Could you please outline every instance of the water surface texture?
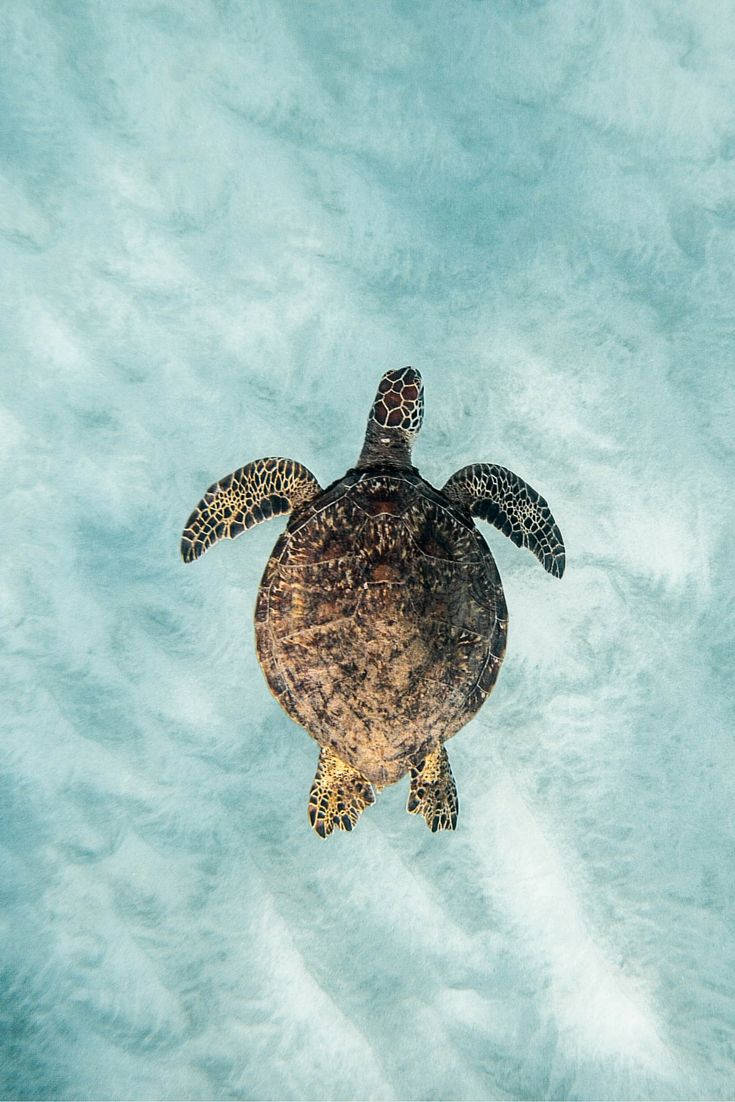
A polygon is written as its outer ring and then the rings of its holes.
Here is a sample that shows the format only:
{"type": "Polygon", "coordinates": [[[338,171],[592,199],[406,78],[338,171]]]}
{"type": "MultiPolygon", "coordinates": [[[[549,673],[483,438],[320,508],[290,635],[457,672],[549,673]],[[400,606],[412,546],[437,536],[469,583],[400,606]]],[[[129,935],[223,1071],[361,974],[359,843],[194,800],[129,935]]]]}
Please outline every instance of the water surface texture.
{"type": "Polygon", "coordinates": [[[0,1079],[3,1097],[81,1099],[578,1099],[732,1098],[735,1077],[732,497],[735,126],[732,107],[735,18],[731,4],[698,0],[293,3],[5,0],[0,11],[0,268],[0,449],[4,481],[0,1079]],[[404,810],[407,782],[385,791],[354,832],[319,841],[305,819],[317,747],[272,700],[254,655],[252,617],[259,576],[285,520],[274,520],[184,566],[177,545],[186,518],[208,483],[258,455],[293,455],[327,484],[355,462],[379,374],[411,363],[424,373],[427,420],[413,455],[424,476],[439,486],[461,465],[484,459],[509,466],[548,497],[568,544],[568,574],[559,582],[492,528],[483,528],[503,576],[511,618],[508,655],[492,700],[448,747],[462,802],[458,832],[435,836],[404,810]]]}

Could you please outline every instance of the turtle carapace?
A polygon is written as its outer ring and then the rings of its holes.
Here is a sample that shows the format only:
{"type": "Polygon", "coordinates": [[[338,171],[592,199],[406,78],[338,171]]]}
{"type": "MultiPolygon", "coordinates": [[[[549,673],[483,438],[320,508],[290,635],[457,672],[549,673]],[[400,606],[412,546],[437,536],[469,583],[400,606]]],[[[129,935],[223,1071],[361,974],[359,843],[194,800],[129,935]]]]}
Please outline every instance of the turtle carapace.
{"type": "Polygon", "coordinates": [[[315,739],[321,750],[307,809],[311,825],[322,838],[337,828],[350,831],[380,788],[410,774],[407,811],[422,815],[432,831],[456,828],[459,802],[444,743],[475,715],[495,683],[504,654],[508,620],[502,585],[493,557],[473,519],[482,518],[534,553],[548,572],[561,578],[565,562],[562,536],[544,499],[519,477],[501,466],[478,463],[460,469],[438,490],[428,483],[411,463],[411,449],[423,420],[423,385],[419,372],[408,366],[383,375],[369,415],[364,445],[356,466],[324,490],[310,471],[291,459],[266,458],[253,461],[210,486],[187,522],[180,547],[184,560],[190,563],[220,539],[230,539],[267,518],[290,513],[287,527],[276,543],[260,583],[255,616],[256,651],[268,684],[285,711],[315,739]]]}

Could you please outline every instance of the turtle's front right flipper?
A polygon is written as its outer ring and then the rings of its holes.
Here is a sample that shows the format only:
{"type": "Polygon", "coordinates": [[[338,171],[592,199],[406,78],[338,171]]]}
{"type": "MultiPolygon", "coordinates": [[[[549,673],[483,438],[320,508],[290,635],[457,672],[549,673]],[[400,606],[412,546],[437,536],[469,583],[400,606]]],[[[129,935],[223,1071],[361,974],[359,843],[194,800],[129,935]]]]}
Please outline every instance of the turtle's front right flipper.
{"type": "Polygon", "coordinates": [[[221,539],[232,539],[245,530],[271,517],[291,512],[295,507],[306,503],[319,494],[322,488],[309,470],[293,460],[273,457],[253,461],[210,486],[187,521],[181,540],[181,554],[186,563],[199,557],[213,544],[221,539]]]}
{"type": "Polygon", "coordinates": [[[504,533],[518,546],[529,548],[548,572],[559,578],[563,575],[565,566],[565,549],[561,533],[544,498],[521,478],[506,468],[491,464],[473,464],[456,472],[441,489],[448,498],[463,505],[470,513],[491,523],[504,533]]]}

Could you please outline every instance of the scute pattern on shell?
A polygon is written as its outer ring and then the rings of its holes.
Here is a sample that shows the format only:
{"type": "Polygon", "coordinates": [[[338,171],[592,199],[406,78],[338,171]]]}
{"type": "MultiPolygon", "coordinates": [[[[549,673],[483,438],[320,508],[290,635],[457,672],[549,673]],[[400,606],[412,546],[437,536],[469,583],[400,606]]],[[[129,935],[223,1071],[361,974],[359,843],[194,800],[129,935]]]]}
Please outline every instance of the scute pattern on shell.
{"type": "Polygon", "coordinates": [[[507,614],[500,580],[490,551],[468,516],[413,471],[353,471],[294,514],[273,552],[262,579],[256,611],[256,636],[259,657],[272,690],[287,712],[323,746],[329,747],[376,785],[390,784],[409,770],[418,757],[453,734],[471,718],[494,685],[505,649],[507,614]]]}

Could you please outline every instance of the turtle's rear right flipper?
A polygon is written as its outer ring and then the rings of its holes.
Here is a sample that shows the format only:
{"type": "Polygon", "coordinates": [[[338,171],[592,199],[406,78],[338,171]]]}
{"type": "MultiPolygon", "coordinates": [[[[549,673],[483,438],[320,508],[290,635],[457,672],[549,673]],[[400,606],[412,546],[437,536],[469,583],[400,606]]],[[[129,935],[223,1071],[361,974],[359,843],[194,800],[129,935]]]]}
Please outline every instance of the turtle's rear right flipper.
{"type": "Polygon", "coordinates": [[[415,764],[411,769],[410,788],[407,807],[409,813],[422,815],[432,832],[455,829],[458,816],[459,804],[454,780],[445,748],[440,746],[415,764]]]}
{"type": "Polygon", "coordinates": [[[322,491],[319,483],[308,469],[293,460],[273,457],[260,459],[250,463],[210,486],[187,521],[181,540],[181,554],[186,563],[199,557],[213,544],[221,539],[232,539],[245,530],[271,517],[291,512],[295,506],[306,503],[322,491]]]}

